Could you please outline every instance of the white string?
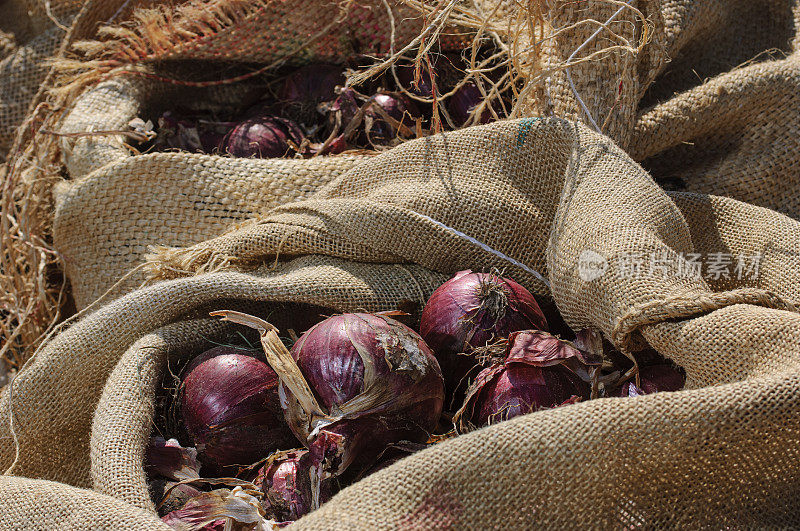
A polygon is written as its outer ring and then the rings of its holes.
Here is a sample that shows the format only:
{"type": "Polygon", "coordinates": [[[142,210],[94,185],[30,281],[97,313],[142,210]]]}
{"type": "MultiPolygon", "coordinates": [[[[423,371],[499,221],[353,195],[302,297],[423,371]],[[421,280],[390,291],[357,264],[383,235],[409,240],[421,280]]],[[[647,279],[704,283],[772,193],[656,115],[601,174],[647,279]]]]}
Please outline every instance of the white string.
{"type": "Polygon", "coordinates": [[[448,226],[424,214],[413,212],[417,215],[426,220],[479,247],[485,251],[523,270],[532,275],[544,284],[550,289],[550,282],[538,272],[518,261],[466,234],[448,226]]]}
{"type": "MultiPolygon", "coordinates": [[[[631,0],[625,0],[625,5],[623,5],[610,17],[586,40],[577,48],[576,48],[568,58],[565,64],[570,64],[573,58],[584,48],[594,40],[594,38],[626,8],[629,7],[631,0]]],[[[598,133],[603,133],[595,121],[586,105],[580,96],[574,84],[569,67],[564,70],[571,88],[582,109],[588,118],[591,124],[598,133]]]]}

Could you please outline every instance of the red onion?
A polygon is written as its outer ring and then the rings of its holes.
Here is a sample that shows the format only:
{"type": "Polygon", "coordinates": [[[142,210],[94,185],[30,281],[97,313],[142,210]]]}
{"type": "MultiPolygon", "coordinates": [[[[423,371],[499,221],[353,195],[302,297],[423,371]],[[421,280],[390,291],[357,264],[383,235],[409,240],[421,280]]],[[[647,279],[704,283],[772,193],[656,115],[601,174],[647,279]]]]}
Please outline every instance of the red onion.
{"type": "Polygon", "coordinates": [[[277,393],[278,378],[269,365],[246,350],[222,346],[210,350],[194,359],[187,368],[181,391],[181,410],[185,426],[197,448],[203,463],[216,472],[235,472],[235,465],[248,466],[278,449],[290,447],[296,443],[284,419],[277,393]]]}
{"type": "Polygon", "coordinates": [[[265,498],[263,503],[268,517],[279,522],[288,522],[296,520],[305,514],[311,511],[315,494],[320,504],[330,499],[331,493],[328,482],[322,482],[319,493],[312,493],[312,480],[311,471],[313,464],[308,452],[304,450],[289,451],[277,459],[265,465],[259,470],[256,479],[252,482],[264,492],[265,498]]]}
{"type": "Polygon", "coordinates": [[[160,478],[149,480],[149,486],[152,500],[156,504],[158,514],[161,516],[181,508],[192,498],[199,495],[203,492],[196,488],[191,484],[187,483],[181,483],[160,478]]]}
{"type": "Polygon", "coordinates": [[[662,391],[677,391],[683,388],[685,383],[685,377],[682,371],[670,364],[662,363],[662,364],[643,366],[639,367],[639,385],[637,386],[633,381],[625,383],[620,390],[619,396],[627,397],[654,393],[662,391]]]}
{"type": "Polygon", "coordinates": [[[251,157],[264,158],[282,157],[292,152],[289,140],[298,146],[304,138],[302,130],[292,121],[282,117],[270,116],[262,114],[249,117],[231,129],[222,141],[221,150],[234,156],[247,158],[251,157]]]}
{"type": "MultiPolygon", "coordinates": [[[[460,126],[464,125],[469,121],[474,110],[484,100],[483,96],[477,86],[472,82],[468,82],[458,89],[448,100],[447,109],[456,126],[460,126]]],[[[487,105],[482,112],[476,123],[481,124],[489,123],[493,117],[487,105]]]]}
{"type": "Polygon", "coordinates": [[[364,117],[366,136],[369,143],[386,143],[397,137],[397,128],[385,118],[384,114],[410,128],[414,127],[414,117],[419,117],[420,113],[414,104],[407,97],[397,94],[376,94],[367,108],[364,117]]]}
{"type": "Polygon", "coordinates": [[[278,97],[283,101],[314,105],[324,101],[330,101],[336,97],[335,90],[336,86],[342,86],[345,82],[344,69],[340,66],[321,64],[312,64],[300,68],[287,77],[278,97]]]}
{"type": "Polygon", "coordinates": [[[182,507],[188,499],[201,493],[190,484],[179,484],[180,481],[199,478],[200,464],[197,460],[197,451],[193,448],[183,448],[176,439],[165,440],[161,437],[152,437],[145,454],[145,469],[148,475],[150,488],[154,502],[158,505],[159,513],[163,514],[182,507]]]}
{"type": "Polygon", "coordinates": [[[222,311],[211,313],[260,330],[266,358],[281,376],[279,391],[287,420],[298,439],[305,442],[317,466],[319,480],[342,474],[352,463],[354,470],[364,470],[375,461],[389,444],[403,440],[423,443],[437,424],[443,404],[443,379],[436,359],[420,336],[406,326],[386,316],[361,313],[333,316],[314,326],[302,335],[289,353],[282,344],[274,327],[265,321],[237,312],[222,311]]]}
{"type": "Polygon", "coordinates": [[[492,424],[544,408],[550,408],[588,398],[590,393],[590,386],[576,374],[575,369],[591,366],[601,366],[602,358],[591,353],[581,351],[572,344],[540,331],[513,332],[508,338],[505,361],[494,364],[480,373],[469,390],[463,406],[452,419],[460,431],[468,431],[471,427],[492,424]]]}
{"type": "Polygon", "coordinates": [[[334,101],[322,103],[318,107],[318,111],[327,116],[328,125],[331,130],[337,130],[343,144],[346,140],[343,135],[348,126],[355,118],[359,110],[359,104],[356,98],[356,92],[350,88],[344,88],[334,101]]]}
{"type": "Polygon", "coordinates": [[[472,354],[475,348],[481,348],[498,339],[507,337],[512,332],[529,329],[548,330],[547,322],[539,306],[531,293],[513,280],[494,275],[462,270],[434,291],[422,312],[420,327],[421,335],[436,354],[446,378],[446,385],[449,396],[457,392],[468,373],[479,365],[473,356],[458,355],[460,353],[472,354]]]}

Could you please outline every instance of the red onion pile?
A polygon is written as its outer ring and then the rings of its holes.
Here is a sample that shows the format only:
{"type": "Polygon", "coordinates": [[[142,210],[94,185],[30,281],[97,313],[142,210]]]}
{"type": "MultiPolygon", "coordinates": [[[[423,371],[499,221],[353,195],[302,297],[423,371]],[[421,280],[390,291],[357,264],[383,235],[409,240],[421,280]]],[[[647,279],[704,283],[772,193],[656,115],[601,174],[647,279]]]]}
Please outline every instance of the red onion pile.
{"type": "Polygon", "coordinates": [[[436,289],[423,310],[420,325],[420,332],[424,340],[434,351],[446,376],[446,384],[448,396],[460,395],[464,391],[467,375],[475,376],[474,370],[480,365],[475,352],[495,341],[506,337],[513,332],[530,329],[548,330],[547,321],[538,304],[531,293],[513,280],[492,274],[478,273],[466,270],[459,272],[452,278],[436,289]]]}
{"type": "Polygon", "coordinates": [[[213,312],[232,321],[259,329],[270,365],[279,370],[281,403],[292,432],[308,447],[322,479],[340,475],[353,464],[358,471],[371,466],[389,444],[403,440],[425,442],[436,426],[443,406],[444,394],[442,374],[434,355],[419,335],[406,326],[386,316],[363,313],[336,315],[316,325],[302,335],[289,353],[278,339],[275,331],[268,323],[238,312],[213,312]]]}
{"type": "MultiPolygon", "coordinates": [[[[163,520],[178,529],[215,529],[284,526],[323,505],[339,488],[392,465],[409,454],[459,434],[544,409],[610,396],[631,396],[683,388],[684,373],[651,349],[629,358],[592,330],[569,331],[572,342],[547,333],[548,321],[532,294],[514,280],[491,274],[462,271],[435,290],[421,314],[419,334],[390,316],[414,319],[404,312],[348,313],[325,318],[290,343],[273,325],[256,317],[235,311],[219,311],[212,314],[259,331],[262,351],[219,345],[187,361],[176,396],[182,422],[158,429],[182,440],[154,437],[146,453],[145,465],[152,494],[163,520]],[[453,404],[445,413],[445,372],[453,404]]],[[[558,314],[550,316],[552,322],[561,322],[558,314]]]]}
{"type": "MultiPolygon", "coordinates": [[[[240,157],[270,158],[335,154],[350,149],[380,149],[393,146],[404,140],[431,134],[434,130],[431,120],[435,114],[440,117],[437,123],[444,127],[488,123],[495,115],[485,105],[479,116],[474,116],[485,97],[474,81],[462,83],[467,66],[458,55],[431,54],[417,66],[407,61],[394,66],[395,75],[387,72],[357,87],[347,86],[346,67],[341,65],[312,64],[283,73],[283,77],[267,82],[271,89],[264,92],[255,105],[243,105],[223,117],[210,113],[168,111],[161,115],[154,147],[159,150],[175,149],[240,157]],[[439,112],[434,113],[434,98],[439,112]],[[446,112],[450,120],[441,117],[446,112]]],[[[502,106],[493,101],[491,106],[499,117],[502,106]]],[[[348,65],[355,71],[364,65],[357,61],[348,65]]]]}

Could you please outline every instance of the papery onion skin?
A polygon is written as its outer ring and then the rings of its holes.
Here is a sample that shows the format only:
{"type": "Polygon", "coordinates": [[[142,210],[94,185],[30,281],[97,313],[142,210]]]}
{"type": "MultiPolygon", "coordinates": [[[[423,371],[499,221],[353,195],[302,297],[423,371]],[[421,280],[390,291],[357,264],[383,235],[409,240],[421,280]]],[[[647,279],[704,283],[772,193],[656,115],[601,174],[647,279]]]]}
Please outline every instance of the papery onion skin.
{"type": "MultiPolygon", "coordinates": [[[[263,466],[258,472],[253,484],[265,493],[263,504],[269,518],[281,522],[291,522],[310,512],[312,508],[312,486],[309,473],[313,465],[307,450],[297,450],[263,466]]],[[[329,482],[322,482],[320,492],[319,503],[323,503],[332,497],[329,482]]]]}
{"type": "Polygon", "coordinates": [[[527,329],[548,330],[547,321],[540,307],[529,291],[511,279],[492,274],[480,273],[461,271],[434,291],[423,310],[420,325],[420,334],[435,353],[445,375],[448,396],[461,395],[466,383],[465,378],[479,366],[475,357],[469,355],[477,348],[481,348],[498,339],[507,337],[510,333],[527,329]]]}
{"type": "Polygon", "coordinates": [[[246,466],[259,460],[276,450],[297,445],[284,419],[277,392],[278,377],[265,361],[257,358],[255,352],[233,347],[221,346],[212,349],[195,358],[186,369],[181,388],[181,410],[185,426],[199,452],[201,461],[214,472],[235,473],[237,465],[246,466]]]}
{"type": "Polygon", "coordinates": [[[468,421],[477,426],[485,426],[542,409],[552,408],[564,403],[574,396],[588,399],[589,391],[588,385],[564,367],[534,367],[521,364],[511,364],[485,386],[475,400],[477,408],[468,421]]]}
{"type": "Polygon", "coordinates": [[[195,448],[189,447],[182,447],[176,439],[166,440],[162,437],[151,437],[145,456],[145,469],[148,474],[154,476],[160,476],[177,481],[199,477],[200,464],[197,460],[197,452],[195,448]]]}
{"type": "Polygon", "coordinates": [[[315,458],[333,460],[331,475],[338,475],[353,463],[355,469],[362,470],[371,465],[389,444],[403,440],[424,442],[436,426],[442,409],[444,394],[441,371],[435,357],[421,337],[408,327],[388,317],[362,313],[333,316],[316,325],[303,334],[291,350],[291,354],[322,407],[332,415],[366,390],[379,396],[363,406],[369,412],[358,411],[346,419],[329,424],[311,436],[309,420],[297,401],[281,383],[281,392],[287,420],[298,439],[306,442],[315,458]],[[330,451],[339,452],[331,458],[330,451]]]}
{"type": "Polygon", "coordinates": [[[297,124],[286,118],[264,115],[254,115],[239,123],[226,134],[221,144],[221,151],[235,157],[250,158],[274,158],[283,157],[293,153],[289,140],[298,146],[302,143],[304,136],[302,131],[297,124]]]}
{"type": "Polygon", "coordinates": [[[470,388],[464,404],[453,419],[458,431],[465,432],[473,428],[492,424],[542,409],[551,408],[589,398],[591,386],[574,371],[588,373],[588,368],[602,366],[602,356],[592,352],[581,351],[573,344],[541,331],[521,331],[510,334],[507,342],[504,361],[498,361],[478,374],[470,388]]]}
{"type": "Polygon", "coordinates": [[[232,491],[228,489],[218,489],[208,492],[202,492],[188,500],[182,508],[172,511],[161,518],[163,522],[178,530],[189,530],[222,531],[226,529],[253,529],[257,527],[263,528],[263,509],[256,497],[237,486],[232,491]],[[225,526],[229,522],[233,525],[229,528],[225,526]]]}
{"type": "Polygon", "coordinates": [[[184,506],[188,500],[201,494],[203,492],[188,483],[180,484],[177,482],[159,478],[151,480],[148,485],[151,493],[151,498],[157,507],[158,515],[163,516],[184,506]]]}
{"type": "Polygon", "coordinates": [[[685,376],[683,372],[673,365],[662,363],[660,364],[641,366],[639,369],[639,385],[637,386],[633,381],[624,383],[620,391],[619,396],[627,397],[630,396],[637,396],[664,391],[677,391],[683,389],[685,382],[685,376]]]}

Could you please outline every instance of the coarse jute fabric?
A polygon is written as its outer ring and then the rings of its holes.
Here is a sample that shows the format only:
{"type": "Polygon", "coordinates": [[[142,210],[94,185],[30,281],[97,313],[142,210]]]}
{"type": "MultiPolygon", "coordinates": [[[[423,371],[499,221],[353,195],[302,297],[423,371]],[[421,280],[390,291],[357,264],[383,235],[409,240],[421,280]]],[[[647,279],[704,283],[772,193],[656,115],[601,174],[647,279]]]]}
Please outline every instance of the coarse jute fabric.
{"type": "MultiPolygon", "coordinates": [[[[535,59],[524,63],[532,71],[552,72],[528,94],[527,112],[601,122],[599,127],[647,168],[667,188],[728,196],[798,217],[796,184],[797,116],[795,112],[797,55],[771,60],[760,52],[775,50],[785,54],[792,50],[797,2],[753,3],[730,0],[716,7],[694,2],[637,3],[623,9],[607,27],[631,42],[649,35],[638,54],[625,47],[608,51],[609,40],[600,36],[587,41],[598,27],[587,19],[606,20],[622,6],[598,0],[591,5],[555,4],[539,14],[553,33],[535,59]],[[594,62],[579,63],[566,70],[558,68],[582,42],[589,42],[576,58],[598,53],[594,62]],[[714,58],[697,46],[697,39],[725,43],[725,52],[714,58]],[[726,72],[703,84],[685,63],[697,55],[699,72],[708,75],[726,72]],[[642,105],[686,88],[691,89],[643,110],[642,105]],[[748,32],[748,38],[732,39],[726,27],[748,32]],[[763,60],[750,66],[724,72],[755,56],[763,60]],[[581,108],[577,96],[589,107],[589,116],[581,108]]],[[[61,254],[78,308],[87,306],[142,262],[148,245],[186,246],[210,237],[264,209],[303,198],[361,160],[364,155],[306,161],[246,161],[177,153],[136,156],[124,145],[122,136],[63,138],[58,145],[70,179],[55,188],[54,248],[61,254]],[[262,182],[269,181],[269,193],[258,192],[262,182]],[[151,197],[171,198],[175,201],[150,201],[151,197]]],[[[253,87],[247,83],[199,88],[121,76],[91,87],[74,102],[58,128],[63,134],[124,128],[136,116],[156,116],[176,101],[219,109],[241,100],[253,87]]],[[[145,274],[137,269],[111,291],[111,298],[129,291],[142,283],[145,274]]],[[[497,17],[520,20],[519,7],[502,10],[497,17]]]]}
{"type": "MultiPolygon", "coordinates": [[[[149,246],[163,244],[178,246],[202,241],[221,233],[233,224],[247,220],[268,209],[304,198],[367,156],[347,155],[310,159],[246,159],[175,152],[135,155],[115,136],[81,138],[73,143],[65,143],[65,163],[73,179],[59,184],[55,190],[56,206],[54,228],[55,247],[62,256],[77,306],[83,308],[94,301],[143,260],[149,246]]],[[[139,114],[152,112],[152,106],[188,93],[167,84],[154,92],[153,84],[131,79],[114,79],[99,85],[85,94],[64,121],[62,131],[118,130],[139,114]]],[[[145,278],[144,272],[136,272],[117,285],[109,296],[118,296],[140,285],[145,278]]],[[[209,103],[233,101],[241,89],[223,88],[209,103]]]]}
{"type": "Polygon", "coordinates": [[[3,511],[0,511],[0,529],[13,530],[20,529],[42,531],[83,529],[87,528],[86,514],[93,514],[91,528],[97,530],[139,529],[144,530],[170,530],[171,528],[162,522],[152,513],[125,503],[113,497],[106,496],[91,490],[77,488],[61,483],[37,479],[6,477],[0,478],[0,497],[3,501],[3,511]]]}
{"type": "MultiPolygon", "coordinates": [[[[407,300],[420,304],[437,284],[458,269],[500,267],[539,295],[553,298],[571,326],[596,326],[620,346],[636,350],[648,343],[686,369],[688,390],[633,399],[605,399],[534,414],[445,442],[356,484],[295,526],[314,529],[575,526],[790,527],[800,520],[798,369],[800,343],[797,185],[796,113],[798,1],[666,1],[634,4],[653,25],[650,44],[632,56],[644,26],[635,12],[624,10],[614,32],[632,42],[618,55],[570,68],[573,84],[560,67],[549,76],[551,105],[539,108],[549,93],[534,74],[533,111],[590,122],[578,98],[610,139],[574,123],[552,118],[513,121],[418,140],[377,156],[305,161],[238,161],[212,156],[169,153],[134,155],[114,136],[60,142],[60,155],[71,181],[57,187],[56,243],[83,307],[143,260],[149,244],[163,245],[148,258],[151,275],[169,280],[130,293],[77,322],[47,345],[0,398],[0,417],[12,420],[18,448],[6,419],[0,428],[0,466],[7,467],[20,455],[11,473],[90,488],[151,512],[141,463],[153,416],[155,387],[169,364],[231,330],[205,318],[210,309],[244,309],[275,319],[278,304],[307,303],[334,311],[389,309],[407,300]],[[684,276],[691,254],[731,256],[729,276],[684,276]],[[458,229],[546,275],[552,287],[457,236],[436,222],[458,229]],[[736,257],[760,257],[758,275],[737,277],[736,257]],[[605,266],[605,274],[586,281],[585,252],[605,266]],[[636,277],[622,276],[632,257],[646,260],[636,277]],[[214,236],[254,215],[258,218],[208,242],[177,249],[214,236]],[[57,438],[72,443],[72,452],[47,442],[57,438]],[[688,191],[662,192],[645,169],[661,184],[688,191]],[[311,168],[299,191],[294,176],[311,168]],[[669,265],[650,271],[651,256],[669,265]]],[[[70,104],[62,132],[81,132],[105,123],[121,126],[143,109],[169,104],[166,94],[190,100],[196,89],[161,88],[157,82],[119,78],[94,86],[70,104]]],[[[550,37],[539,65],[570,55],[595,31],[581,26],[571,48],[550,37]]],[[[102,518],[118,518],[115,505],[102,512],[88,505],[79,515],[86,527],[102,527],[102,518]]],[[[549,20],[576,20],[575,2],[557,2],[549,20]]],[[[212,88],[210,101],[232,101],[244,88],[212,88]]],[[[36,493],[40,485],[19,476],[8,480],[18,492],[36,493]]],[[[622,4],[588,9],[586,17],[603,22],[622,4]]],[[[131,291],[145,276],[138,270],[112,296],[131,291]]],[[[18,510],[5,516],[10,522],[32,525],[30,512],[18,510]]],[[[575,57],[594,52],[609,35],[601,33],[575,57]]],[[[83,490],[62,503],[78,507],[83,490]]]]}
{"type": "MultiPolygon", "coordinates": [[[[208,322],[208,312],[223,306],[256,312],[279,322],[290,323],[295,317],[278,303],[305,303],[329,312],[390,310],[409,303],[419,308],[446,276],[412,264],[361,264],[323,256],[307,256],[273,267],[267,266],[247,274],[233,273],[205,275],[161,284],[136,291],[95,312],[75,326],[59,334],[14,381],[13,391],[6,387],[0,406],[8,419],[10,408],[21,455],[13,470],[16,475],[60,481],[125,498],[139,506],[151,508],[141,470],[144,445],[153,421],[154,375],[164,369],[165,354],[212,341],[220,325],[218,321],[208,322]],[[121,411],[113,404],[99,403],[104,391],[116,400],[116,392],[123,389],[128,399],[121,411]],[[91,453],[100,461],[90,467],[90,438],[93,415],[95,426],[91,453]],[[141,429],[120,438],[122,431],[135,424],[141,429]],[[118,365],[123,355],[132,357],[133,366],[118,365]],[[130,369],[138,375],[131,380],[130,369]],[[131,469],[139,475],[130,477],[131,469]]],[[[5,468],[13,462],[16,450],[7,420],[3,422],[0,467],[5,468]]]]}
{"type": "Polygon", "coordinates": [[[57,0],[45,2],[38,2],[30,0],[10,0],[3,3],[2,8],[3,15],[0,24],[0,160],[4,159],[7,151],[11,145],[16,127],[21,124],[28,112],[31,103],[50,69],[45,60],[51,57],[60,45],[74,17],[80,9],[83,2],[79,0],[57,0]]]}
{"type": "MultiPolygon", "coordinates": [[[[327,0],[305,0],[298,2],[259,0],[190,0],[178,4],[167,3],[136,12],[132,24],[110,25],[98,34],[103,40],[92,45],[89,49],[93,55],[118,64],[158,61],[199,60],[270,64],[279,60],[299,64],[311,61],[335,61],[357,54],[384,55],[407,44],[420,35],[435,13],[435,5],[420,4],[424,11],[397,0],[346,0],[342,2],[327,0]],[[392,44],[392,27],[395,40],[392,44]]],[[[451,28],[449,32],[443,34],[441,43],[445,49],[463,46],[466,40],[451,28]]]]}
{"type": "MultiPolygon", "coordinates": [[[[603,399],[536,413],[441,443],[344,490],[323,507],[295,524],[302,529],[582,526],[785,526],[797,521],[800,491],[795,472],[800,440],[800,376],[800,317],[795,306],[800,294],[799,223],[779,213],[724,197],[664,191],[610,139],[562,119],[526,119],[489,125],[412,141],[358,164],[318,191],[313,198],[276,208],[254,222],[191,248],[163,250],[150,260],[154,273],[175,278],[135,291],[96,311],[54,338],[15,380],[13,396],[1,396],[2,419],[12,412],[20,454],[12,472],[87,487],[152,511],[142,466],[145,444],[152,428],[156,387],[171,362],[217,341],[231,326],[207,318],[207,311],[225,308],[241,309],[288,322],[298,318],[290,303],[310,303],[333,311],[390,309],[405,300],[420,304],[446,276],[459,269],[498,266],[540,295],[551,294],[570,326],[599,328],[619,345],[639,349],[645,341],[686,369],[688,390],[632,399],[603,399]],[[716,279],[680,275],[687,253],[761,256],[759,275],[716,279]],[[432,219],[465,233],[547,275],[551,291],[529,274],[457,237],[432,219]],[[641,269],[635,276],[621,274],[630,255],[665,255],[666,270],[641,269]],[[608,266],[604,274],[587,280],[580,268],[586,250],[600,255],[608,266]],[[47,442],[57,435],[72,444],[55,447],[47,442]],[[190,272],[206,266],[218,271],[192,276],[190,272]]],[[[14,459],[15,445],[0,445],[0,467],[14,459]]],[[[9,441],[8,423],[4,420],[0,437],[9,441]]]]}

